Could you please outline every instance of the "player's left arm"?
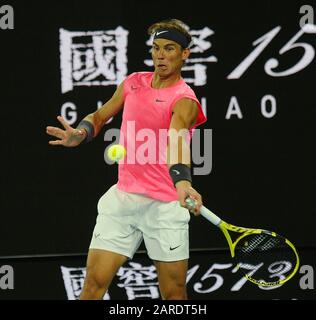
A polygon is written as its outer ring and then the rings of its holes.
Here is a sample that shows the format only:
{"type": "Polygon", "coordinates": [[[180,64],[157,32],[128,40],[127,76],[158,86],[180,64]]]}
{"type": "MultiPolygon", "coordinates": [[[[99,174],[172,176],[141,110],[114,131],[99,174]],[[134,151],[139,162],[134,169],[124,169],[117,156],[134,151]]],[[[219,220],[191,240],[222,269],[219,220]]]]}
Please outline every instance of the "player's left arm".
{"type": "Polygon", "coordinates": [[[179,202],[180,202],[181,206],[186,207],[185,199],[189,196],[193,197],[196,201],[196,207],[193,212],[198,215],[202,202],[202,197],[196,190],[192,188],[192,184],[189,174],[191,163],[190,150],[190,146],[188,138],[190,128],[195,124],[199,111],[197,104],[194,100],[187,98],[182,98],[174,105],[168,136],[167,159],[168,166],[172,177],[174,173],[176,181],[178,173],[180,180],[175,183],[175,186],[177,190],[179,202]]]}

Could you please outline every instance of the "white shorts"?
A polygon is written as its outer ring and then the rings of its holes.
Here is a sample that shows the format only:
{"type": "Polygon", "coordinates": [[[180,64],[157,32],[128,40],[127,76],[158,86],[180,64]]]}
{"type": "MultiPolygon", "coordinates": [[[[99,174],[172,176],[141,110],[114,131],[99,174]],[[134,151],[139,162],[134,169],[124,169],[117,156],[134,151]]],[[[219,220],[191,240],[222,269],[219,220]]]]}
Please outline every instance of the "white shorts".
{"type": "Polygon", "coordinates": [[[138,194],[125,192],[120,190],[114,184],[100,199],[98,203],[98,214],[90,245],[90,249],[100,249],[107,250],[121,254],[131,259],[139,247],[143,239],[147,250],[148,256],[153,260],[169,262],[183,260],[189,258],[189,235],[188,224],[190,219],[190,215],[188,210],[180,206],[179,201],[165,202],[160,201],[138,194]]]}

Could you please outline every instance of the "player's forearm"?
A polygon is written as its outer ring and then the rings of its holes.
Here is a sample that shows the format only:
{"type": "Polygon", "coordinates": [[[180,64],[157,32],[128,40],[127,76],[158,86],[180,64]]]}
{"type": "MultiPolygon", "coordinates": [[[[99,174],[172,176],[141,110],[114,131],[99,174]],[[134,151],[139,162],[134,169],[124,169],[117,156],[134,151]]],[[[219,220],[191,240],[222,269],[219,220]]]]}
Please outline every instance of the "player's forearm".
{"type": "Polygon", "coordinates": [[[97,112],[89,114],[83,119],[83,121],[87,121],[91,123],[93,127],[94,132],[93,137],[96,137],[101,130],[104,124],[99,117],[97,113],[97,112]]]}
{"type": "Polygon", "coordinates": [[[189,134],[188,125],[183,117],[176,114],[173,116],[168,134],[167,161],[168,166],[170,175],[174,184],[177,189],[186,188],[191,186],[192,178],[191,179],[190,165],[191,161],[190,156],[191,152],[190,151],[189,134]]]}
{"type": "Polygon", "coordinates": [[[196,118],[196,105],[191,106],[192,103],[196,103],[188,99],[184,99],[179,101],[176,105],[174,109],[168,133],[168,144],[167,161],[169,168],[173,165],[180,163],[190,166],[190,144],[189,140],[190,135],[189,130],[196,118]]]}
{"type": "Polygon", "coordinates": [[[89,122],[88,124],[91,128],[90,129],[90,134],[93,133],[93,138],[97,136],[103,127],[108,121],[108,120],[114,116],[123,108],[124,103],[123,86],[123,82],[117,89],[111,99],[107,101],[104,105],[93,113],[87,115],[83,120],[89,122]]]}
{"type": "Polygon", "coordinates": [[[190,146],[186,143],[185,139],[180,136],[179,135],[178,139],[169,139],[169,142],[167,150],[167,163],[169,170],[170,175],[175,187],[178,189],[185,189],[191,187],[192,179],[190,171],[190,146]]]}
{"type": "Polygon", "coordinates": [[[167,149],[167,164],[169,168],[173,165],[180,163],[190,166],[191,162],[190,155],[190,147],[183,136],[178,132],[174,131],[174,134],[170,134],[169,137],[169,141],[167,149]]]}
{"type": "Polygon", "coordinates": [[[111,111],[111,108],[105,108],[107,107],[106,103],[102,108],[98,110],[93,113],[87,115],[83,120],[83,121],[87,121],[91,123],[93,127],[93,131],[94,131],[93,137],[96,137],[99,133],[103,127],[111,117],[113,117],[118,111],[117,109],[117,112],[111,111]]]}

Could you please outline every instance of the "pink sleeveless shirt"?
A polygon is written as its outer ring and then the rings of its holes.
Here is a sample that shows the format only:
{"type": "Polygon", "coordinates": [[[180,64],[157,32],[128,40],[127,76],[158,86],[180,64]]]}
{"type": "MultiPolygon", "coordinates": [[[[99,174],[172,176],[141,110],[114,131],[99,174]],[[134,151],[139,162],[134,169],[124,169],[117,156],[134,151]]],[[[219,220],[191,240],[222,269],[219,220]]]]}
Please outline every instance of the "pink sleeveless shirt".
{"type": "Polygon", "coordinates": [[[167,147],[167,135],[171,120],[173,108],[178,100],[182,98],[189,98],[195,101],[198,105],[199,111],[195,125],[190,129],[191,137],[194,128],[206,121],[201,106],[192,89],[181,79],[174,85],[166,88],[158,89],[154,89],[151,85],[154,74],[153,72],[137,72],[128,76],[124,82],[124,93],[125,101],[124,105],[120,135],[120,144],[124,145],[126,149],[126,156],[119,164],[119,172],[117,188],[126,192],[137,193],[162,201],[173,201],[178,199],[176,190],[171,179],[166,161],[167,147]]]}

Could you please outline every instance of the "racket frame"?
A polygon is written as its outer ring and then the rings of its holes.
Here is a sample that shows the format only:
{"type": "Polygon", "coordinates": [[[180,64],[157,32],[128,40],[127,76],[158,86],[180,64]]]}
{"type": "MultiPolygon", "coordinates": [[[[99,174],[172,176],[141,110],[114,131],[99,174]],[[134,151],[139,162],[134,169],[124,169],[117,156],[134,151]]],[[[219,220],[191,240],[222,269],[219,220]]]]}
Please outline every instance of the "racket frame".
{"type": "MultiPolygon", "coordinates": [[[[295,275],[298,270],[300,262],[299,256],[295,247],[289,240],[277,234],[277,233],[262,229],[240,227],[228,223],[219,218],[219,217],[210,210],[203,205],[200,210],[201,215],[209,221],[220,229],[224,235],[228,243],[230,251],[231,257],[235,259],[235,249],[238,242],[245,237],[251,234],[261,234],[263,233],[271,235],[275,237],[279,237],[283,238],[285,243],[291,248],[294,253],[296,258],[296,262],[294,267],[291,273],[283,279],[275,281],[267,282],[261,280],[257,280],[253,278],[247,274],[244,275],[249,281],[257,285],[268,287],[270,287],[283,284],[289,280],[295,275]],[[233,242],[229,232],[230,231],[242,234],[233,242]]],[[[187,198],[186,203],[189,210],[195,206],[195,202],[192,198],[187,198]]],[[[239,269],[241,265],[239,262],[236,267],[239,269]]]]}

